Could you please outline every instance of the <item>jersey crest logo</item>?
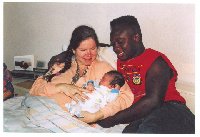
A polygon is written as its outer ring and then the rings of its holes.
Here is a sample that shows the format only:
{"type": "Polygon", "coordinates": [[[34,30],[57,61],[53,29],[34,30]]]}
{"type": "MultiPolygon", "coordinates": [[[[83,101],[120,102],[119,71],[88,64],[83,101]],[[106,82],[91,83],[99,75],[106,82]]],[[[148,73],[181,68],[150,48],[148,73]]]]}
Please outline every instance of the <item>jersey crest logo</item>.
{"type": "Polygon", "coordinates": [[[134,74],[133,78],[132,79],[133,84],[136,85],[141,85],[142,84],[142,80],[140,76],[140,74],[134,74]]]}

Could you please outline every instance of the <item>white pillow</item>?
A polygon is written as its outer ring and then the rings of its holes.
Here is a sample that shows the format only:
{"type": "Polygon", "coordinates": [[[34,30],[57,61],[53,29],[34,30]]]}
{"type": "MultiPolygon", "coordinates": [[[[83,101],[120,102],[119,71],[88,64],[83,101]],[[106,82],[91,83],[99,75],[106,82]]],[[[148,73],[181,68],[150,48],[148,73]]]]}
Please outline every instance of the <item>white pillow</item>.
{"type": "Polygon", "coordinates": [[[99,51],[98,52],[99,56],[97,56],[97,59],[108,62],[113,68],[117,69],[117,56],[113,50],[113,47],[99,47],[99,51]]]}

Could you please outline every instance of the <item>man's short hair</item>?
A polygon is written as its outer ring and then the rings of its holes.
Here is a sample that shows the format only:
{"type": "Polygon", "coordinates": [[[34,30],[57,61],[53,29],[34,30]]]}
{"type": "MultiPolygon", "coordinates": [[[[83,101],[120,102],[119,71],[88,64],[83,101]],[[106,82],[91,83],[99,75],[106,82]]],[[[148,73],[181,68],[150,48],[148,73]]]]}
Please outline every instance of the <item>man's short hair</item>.
{"type": "Polygon", "coordinates": [[[133,16],[128,15],[126,16],[122,16],[118,18],[114,19],[110,22],[111,30],[111,32],[113,28],[117,26],[123,26],[127,28],[129,31],[130,29],[133,34],[138,34],[142,35],[141,32],[140,26],[138,22],[137,18],[136,18],[133,16]]]}

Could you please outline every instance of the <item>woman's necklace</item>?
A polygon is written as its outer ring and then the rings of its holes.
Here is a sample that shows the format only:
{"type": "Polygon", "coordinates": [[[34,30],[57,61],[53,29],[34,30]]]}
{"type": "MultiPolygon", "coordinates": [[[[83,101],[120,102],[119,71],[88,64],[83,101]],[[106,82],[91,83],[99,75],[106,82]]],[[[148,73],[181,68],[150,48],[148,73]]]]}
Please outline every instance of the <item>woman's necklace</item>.
{"type": "Polygon", "coordinates": [[[78,62],[77,64],[77,68],[75,76],[73,77],[71,83],[72,85],[76,84],[76,83],[81,77],[85,76],[85,75],[87,72],[87,68],[85,69],[82,75],[79,75],[80,69],[78,65],[78,62]]]}

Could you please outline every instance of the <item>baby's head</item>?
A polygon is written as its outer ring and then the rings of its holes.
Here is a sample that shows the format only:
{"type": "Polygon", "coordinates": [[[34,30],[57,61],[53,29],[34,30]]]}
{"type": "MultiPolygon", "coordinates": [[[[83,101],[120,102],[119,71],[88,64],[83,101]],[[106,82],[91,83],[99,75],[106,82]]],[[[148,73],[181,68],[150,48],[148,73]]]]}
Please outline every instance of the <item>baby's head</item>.
{"type": "Polygon", "coordinates": [[[113,70],[111,71],[110,71],[104,74],[104,75],[100,81],[99,85],[102,85],[107,87],[111,89],[111,88],[115,88],[116,83],[117,84],[121,87],[125,84],[125,81],[123,75],[118,72],[114,70],[113,70]]]}

